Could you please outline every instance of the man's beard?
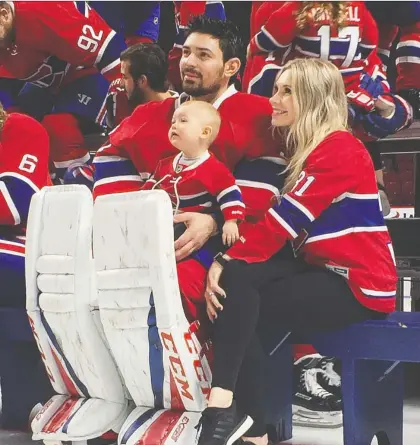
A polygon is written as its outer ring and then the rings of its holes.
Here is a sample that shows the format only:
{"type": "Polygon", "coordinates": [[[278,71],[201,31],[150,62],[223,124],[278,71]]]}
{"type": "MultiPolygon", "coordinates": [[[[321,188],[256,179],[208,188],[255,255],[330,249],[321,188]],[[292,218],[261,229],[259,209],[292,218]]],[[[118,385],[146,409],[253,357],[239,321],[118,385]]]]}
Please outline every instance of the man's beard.
{"type": "Polygon", "coordinates": [[[11,24],[9,27],[5,26],[3,36],[1,40],[0,47],[5,49],[10,47],[14,44],[15,40],[15,29],[11,24]]]}
{"type": "Polygon", "coordinates": [[[139,105],[144,104],[146,100],[145,95],[142,89],[135,85],[135,86],[132,92],[128,97],[128,101],[133,110],[139,105]]]}
{"type": "Polygon", "coordinates": [[[193,97],[200,97],[214,94],[218,92],[221,86],[221,76],[218,76],[216,80],[212,84],[208,86],[203,86],[201,78],[199,79],[199,83],[194,83],[185,81],[185,77],[182,81],[182,87],[184,92],[189,95],[193,97]]]}

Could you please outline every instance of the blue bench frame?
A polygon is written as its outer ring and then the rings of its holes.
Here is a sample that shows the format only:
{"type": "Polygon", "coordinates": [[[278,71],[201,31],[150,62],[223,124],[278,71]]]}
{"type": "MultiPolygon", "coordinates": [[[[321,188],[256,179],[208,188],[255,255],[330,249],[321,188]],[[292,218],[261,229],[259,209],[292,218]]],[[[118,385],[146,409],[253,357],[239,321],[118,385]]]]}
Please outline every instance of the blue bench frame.
{"type": "MultiPolygon", "coordinates": [[[[378,321],[368,321],[337,331],[312,335],[309,341],[322,355],[340,358],[342,365],[343,422],[344,445],[370,445],[373,437],[377,436],[379,445],[403,445],[403,418],[404,376],[402,362],[420,362],[420,313],[395,312],[386,319],[378,321]]],[[[283,441],[292,438],[292,361],[291,346],[285,342],[273,355],[271,359],[279,366],[281,375],[271,396],[269,423],[277,425],[277,439],[283,441]]]]}

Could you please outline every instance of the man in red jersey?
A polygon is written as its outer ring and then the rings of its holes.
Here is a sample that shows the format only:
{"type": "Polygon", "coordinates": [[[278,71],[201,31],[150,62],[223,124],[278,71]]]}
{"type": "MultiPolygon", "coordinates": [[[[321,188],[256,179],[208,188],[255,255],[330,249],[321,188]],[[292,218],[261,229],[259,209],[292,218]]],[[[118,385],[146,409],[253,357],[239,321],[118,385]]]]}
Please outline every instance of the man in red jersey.
{"type": "MultiPolygon", "coordinates": [[[[22,313],[26,302],[25,275],[25,230],[32,196],[44,186],[51,185],[48,171],[49,141],[47,133],[40,123],[28,116],[17,113],[6,114],[0,104],[0,280],[6,286],[0,297],[1,315],[7,314],[8,321],[10,315],[22,313]],[[17,308],[15,312],[9,308],[17,308]]],[[[52,390],[44,370],[36,343],[22,341],[22,325],[7,324],[8,328],[3,329],[0,338],[0,374],[2,394],[2,407],[1,428],[24,430],[28,429],[29,413],[36,404],[47,400],[52,390]]],[[[5,321],[2,317],[0,321],[4,327],[5,321]]]]}
{"type": "MultiPolygon", "coordinates": [[[[256,182],[264,196],[258,204],[269,209],[271,199],[281,185],[282,178],[277,175],[283,166],[278,157],[279,150],[273,140],[270,131],[272,109],[266,98],[237,92],[231,83],[239,69],[242,46],[236,26],[230,22],[199,16],[191,22],[184,46],[180,67],[184,93],[180,98],[170,98],[158,103],[151,103],[140,106],[111,133],[109,142],[99,150],[94,160],[95,168],[94,196],[105,194],[139,190],[143,182],[151,175],[160,159],[176,154],[167,137],[174,110],[185,100],[202,100],[212,103],[223,117],[220,131],[211,149],[215,156],[232,170],[245,159],[251,160],[264,156],[275,157],[277,162],[270,162],[272,169],[260,168],[260,160],[256,161],[252,179],[244,173],[244,181],[241,185],[245,203],[252,199],[253,186],[256,182]]],[[[175,243],[177,260],[181,261],[202,247],[209,238],[217,229],[216,221],[212,216],[192,213],[186,213],[177,216],[175,221],[186,223],[188,229],[175,243]]],[[[193,258],[179,263],[178,272],[181,290],[185,297],[201,301],[206,269],[193,258]]],[[[242,171],[247,169],[240,165],[242,171]]]]}
{"type": "Polygon", "coordinates": [[[82,130],[88,127],[95,128],[103,123],[105,116],[105,99],[110,82],[119,76],[119,55],[126,46],[124,38],[111,29],[101,17],[84,2],[52,2],[22,1],[20,2],[0,2],[0,77],[23,80],[25,84],[19,93],[14,104],[20,110],[40,120],[49,133],[51,145],[51,159],[54,163],[58,175],[62,176],[68,167],[82,164],[89,161],[89,155],[84,145],[82,130]]]}
{"type": "Polygon", "coordinates": [[[188,24],[193,18],[195,16],[201,15],[222,20],[226,20],[226,16],[223,3],[222,1],[174,1],[174,6],[176,33],[173,48],[169,51],[168,58],[169,65],[168,74],[168,79],[174,89],[178,91],[182,91],[182,80],[180,75],[179,66],[182,55],[182,49],[185,41],[188,24]]]}

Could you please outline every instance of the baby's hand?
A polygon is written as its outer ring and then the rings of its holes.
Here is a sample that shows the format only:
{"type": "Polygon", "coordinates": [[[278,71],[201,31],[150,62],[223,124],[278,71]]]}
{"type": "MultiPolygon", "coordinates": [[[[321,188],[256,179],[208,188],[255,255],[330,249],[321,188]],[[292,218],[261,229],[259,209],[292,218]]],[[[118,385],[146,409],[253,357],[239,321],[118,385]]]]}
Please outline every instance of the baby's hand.
{"type": "Polygon", "coordinates": [[[225,245],[229,247],[233,245],[239,238],[239,234],[238,225],[236,220],[229,220],[224,223],[223,227],[223,231],[222,238],[224,245],[225,245]]]}

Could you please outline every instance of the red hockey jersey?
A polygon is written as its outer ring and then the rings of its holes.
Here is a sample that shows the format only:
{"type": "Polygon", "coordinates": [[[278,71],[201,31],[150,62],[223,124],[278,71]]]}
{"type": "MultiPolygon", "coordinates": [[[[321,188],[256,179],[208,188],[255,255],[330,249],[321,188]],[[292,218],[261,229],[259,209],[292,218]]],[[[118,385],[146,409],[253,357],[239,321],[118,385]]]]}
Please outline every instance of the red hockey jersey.
{"type": "Polygon", "coordinates": [[[331,134],[310,154],[294,188],[282,197],[281,201],[270,209],[263,220],[251,227],[241,226],[243,236],[226,253],[233,258],[244,260],[251,263],[265,261],[282,248],[287,240],[291,240],[297,255],[302,253],[308,262],[322,266],[344,277],[357,298],[364,305],[377,311],[392,312],[395,308],[395,300],[397,276],[391,240],[381,211],[373,165],[369,155],[363,144],[348,132],[340,131],[331,134]]]}
{"type": "Polygon", "coordinates": [[[34,119],[26,115],[15,113],[11,113],[7,118],[1,133],[0,148],[0,225],[8,227],[2,227],[0,231],[10,232],[9,227],[14,226],[17,232],[21,231],[27,220],[31,198],[38,190],[47,185],[51,185],[48,168],[49,150],[49,139],[46,131],[41,124],[34,119]]]}
{"type": "Polygon", "coordinates": [[[182,154],[160,161],[154,174],[143,186],[144,191],[158,188],[164,190],[169,194],[176,210],[187,212],[196,212],[215,213],[218,205],[223,214],[225,221],[234,219],[242,221],[244,217],[244,205],[239,187],[235,184],[235,179],[227,167],[207,151],[190,166],[182,166],[179,162],[182,154]]]}
{"type": "Polygon", "coordinates": [[[10,48],[0,50],[0,76],[15,78],[34,83],[40,87],[54,87],[59,85],[65,76],[67,80],[73,76],[80,76],[80,67],[96,67],[110,82],[120,75],[119,60],[120,53],[125,47],[124,38],[116,34],[97,13],[84,2],[58,2],[20,1],[18,2],[8,2],[13,9],[15,17],[15,34],[14,41],[10,48]],[[79,11],[78,7],[84,10],[79,11]]]}
{"type": "MultiPolygon", "coordinates": [[[[169,98],[164,101],[141,105],[110,134],[109,142],[98,150],[94,160],[95,166],[95,177],[94,196],[98,195],[139,190],[143,181],[147,180],[156,168],[159,160],[177,154],[177,150],[171,145],[167,136],[171,123],[174,110],[189,97],[185,94],[177,98],[169,98]]],[[[262,156],[272,156],[277,157],[280,150],[270,131],[272,108],[267,98],[237,92],[232,85],[213,104],[219,111],[222,121],[219,133],[212,146],[212,153],[232,171],[238,162],[243,159],[252,159],[262,156]]]]}
{"type": "Polygon", "coordinates": [[[346,26],[339,29],[331,24],[329,15],[324,12],[318,13],[319,8],[314,6],[308,26],[303,30],[297,29],[296,16],[302,5],[300,2],[287,2],[272,14],[261,30],[250,42],[250,50],[252,54],[267,52],[281,51],[282,65],[292,59],[302,57],[320,58],[325,60],[329,60],[339,68],[343,76],[347,88],[357,87],[359,83],[359,78],[364,62],[371,52],[376,50],[378,42],[378,33],[376,24],[363,2],[347,2],[347,13],[346,26]]]}

